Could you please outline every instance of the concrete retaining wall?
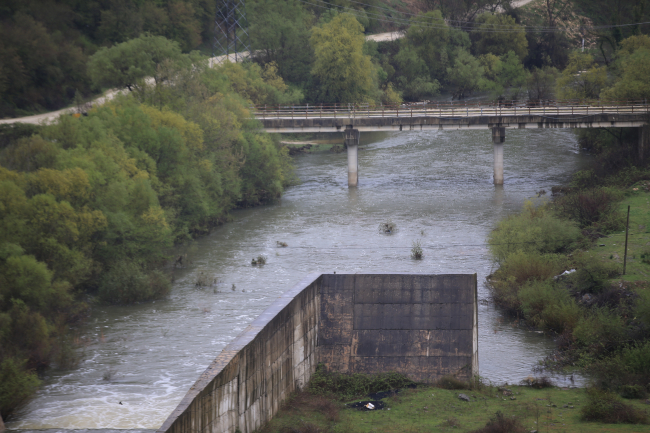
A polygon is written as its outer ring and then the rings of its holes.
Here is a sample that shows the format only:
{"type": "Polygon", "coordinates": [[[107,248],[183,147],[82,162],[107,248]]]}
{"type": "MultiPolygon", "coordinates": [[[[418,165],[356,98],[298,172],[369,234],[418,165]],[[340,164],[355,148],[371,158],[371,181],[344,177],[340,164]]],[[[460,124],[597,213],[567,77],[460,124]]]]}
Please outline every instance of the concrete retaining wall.
{"type": "Polygon", "coordinates": [[[399,372],[418,382],[433,382],[445,375],[453,375],[466,380],[478,373],[478,348],[476,275],[423,275],[403,274],[381,275],[323,275],[318,348],[318,359],[331,371],[355,373],[399,372]]]}
{"type": "Polygon", "coordinates": [[[316,350],[318,319],[320,308],[320,274],[312,274],[284,294],[224,349],[197,381],[158,431],[173,433],[233,433],[238,429],[243,433],[251,433],[272,417],[289,394],[307,383],[316,366],[316,350]]]}
{"type": "Polygon", "coordinates": [[[181,433],[233,432],[251,433],[272,418],[289,394],[308,383],[319,362],[331,371],[369,373],[399,371],[416,381],[431,382],[449,373],[466,379],[478,373],[478,348],[476,275],[414,275],[410,274],[372,275],[312,274],[284,294],[224,349],[192,387],[158,432],[181,433]]]}

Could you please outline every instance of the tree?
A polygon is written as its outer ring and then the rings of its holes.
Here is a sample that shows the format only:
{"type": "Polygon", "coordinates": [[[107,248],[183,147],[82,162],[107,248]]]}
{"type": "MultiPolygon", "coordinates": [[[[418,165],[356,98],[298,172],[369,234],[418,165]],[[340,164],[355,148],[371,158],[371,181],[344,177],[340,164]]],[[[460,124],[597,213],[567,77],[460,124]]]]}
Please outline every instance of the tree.
{"type": "Polygon", "coordinates": [[[443,19],[440,11],[436,10],[419,16],[413,20],[411,26],[407,29],[406,38],[409,44],[415,48],[418,58],[423,60],[429,71],[432,76],[441,80],[445,78],[447,68],[450,64],[447,50],[450,40],[450,30],[447,24],[443,19]]]}
{"type": "Polygon", "coordinates": [[[486,79],[482,87],[486,90],[491,90],[497,98],[514,100],[518,99],[520,93],[522,88],[526,82],[527,74],[521,62],[514,51],[510,51],[500,59],[491,54],[479,57],[479,60],[484,69],[486,79]]]}
{"type": "Polygon", "coordinates": [[[603,99],[616,100],[631,100],[650,99],[650,82],[647,77],[650,77],[650,37],[643,35],[626,39],[623,43],[621,49],[617,55],[618,58],[616,64],[619,74],[619,76],[611,87],[603,92],[601,96],[603,99]]]}
{"type": "Polygon", "coordinates": [[[533,68],[527,79],[527,90],[529,99],[533,101],[538,101],[549,100],[554,98],[556,82],[560,72],[555,68],[550,66],[545,66],[541,68],[532,67],[533,68]]]}
{"type": "Polygon", "coordinates": [[[414,48],[407,43],[403,43],[399,52],[395,55],[393,60],[395,65],[396,74],[395,83],[405,99],[409,101],[415,101],[424,96],[432,96],[438,94],[440,86],[438,81],[430,78],[429,71],[423,59],[420,58],[414,48]]]}
{"type": "Polygon", "coordinates": [[[449,83],[455,87],[453,97],[459,99],[463,99],[466,95],[470,94],[474,91],[478,90],[483,82],[484,73],[485,71],[478,60],[465,50],[460,50],[455,59],[453,67],[447,69],[448,79],[449,83]]]}
{"type": "Polygon", "coordinates": [[[370,101],[374,88],[373,76],[375,69],[369,56],[363,54],[363,47],[364,41],[363,28],[351,14],[344,13],[338,15],[328,23],[312,29],[310,41],[314,49],[314,65],[311,73],[320,81],[320,101],[325,102],[348,102],[353,103],[370,101]]]}
{"type": "Polygon", "coordinates": [[[169,40],[162,36],[143,35],[137,38],[121,43],[110,48],[102,48],[89,59],[88,66],[88,73],[97,86],[127,88],[131,91],[136,90],[142,92],[145,86],[145,77],[152,77],[155,84],[160,84],[169,77],[164,73],[168,70],[166,63],[189,66],[191,62],[189,56],[182,54],[178,43],[169,40]]]}
{"type": "Polygon", "coordinates": [[[595,64],[592,55],[575,52],[570,55],[569,63],[557,81],[556,90],[557,97],[561,99],[579,100],[590,99],[597,99],[606,84],[607,76],[607,70],[605,66],[599,66],[595,64]]]}
{"type": "Polygon", "coordinates": [[[452,25],[457,24],[453,21],[472,22],[480,13],[486,12],[495,13],[499,10],[507,10],[511,8],[512,0],[425,0],[430,9],[436,9],[440,10],[445,18],[451,21],[452,25]]]}
{"type": "Polygon", "coordinates": [[[483,14],[476,21],[480,23],[478,30],[475,34],[475,43],[474,48],[477,54],[484,54],[489,53],[499,56],[506,55],[509,51],[513,51],[522,61],[528,53],[528,43],[523,26],[516,24],[515,20],[510,16],[502,14],[483,14]]]}
{"type": "Polygon", "coordinates": [[[310,70],[312,66],[313,50],[309,43],[310,29],[312,22],[312,16],[306,12],[301,3],[294,0],[258,0],[246,2],[249,25],[249,31],[254,59],[263,64],[274,62],[278,68],[278,73],[284,80],[292,83],[305,85],[310,80],[310,70]]]}

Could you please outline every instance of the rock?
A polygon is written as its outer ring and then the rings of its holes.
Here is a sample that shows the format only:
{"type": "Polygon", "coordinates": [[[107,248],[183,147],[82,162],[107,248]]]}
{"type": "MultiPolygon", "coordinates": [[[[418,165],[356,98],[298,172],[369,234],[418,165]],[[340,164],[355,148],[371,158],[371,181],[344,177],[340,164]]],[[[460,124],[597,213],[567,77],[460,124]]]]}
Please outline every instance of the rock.
{"type": "Polygon", "coordinates": [[[458,397],[458,399],[468,402],[470,402],[470,398],[467,395],[463,394],[459,394],[458,397]]]}
{"type": "Polygon", "coordinates": [[[3,420],[1,414],[0,415],[0,433],[4,432],[5,430],[5,426],[3,422],[3,420]]]}

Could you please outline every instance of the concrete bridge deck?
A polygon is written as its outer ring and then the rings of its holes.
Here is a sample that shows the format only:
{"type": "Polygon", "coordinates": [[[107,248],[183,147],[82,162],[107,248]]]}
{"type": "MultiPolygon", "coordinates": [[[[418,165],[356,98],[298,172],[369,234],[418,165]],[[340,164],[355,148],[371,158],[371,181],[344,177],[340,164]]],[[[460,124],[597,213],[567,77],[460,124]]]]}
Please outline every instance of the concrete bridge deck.
{"type": "Polygon", "coordinates": [[[506,101],[499,104],[487,103],[421,103],[410,105],[378,106],[346,104],[273,107],[254,107],[254,115],[262,123],[264,130],[270,133],[307,133],[311,132],[344,133],[348,156],[348,185],[355,188],[358,184],[358,168],[357,147],[359,142],[360,132],[369,131],[483,130],[491,130],[494,149],[494,185],[503,185],[503,147],[507,129],[588,128],[630,127],[639,129],[638,156],[642,159],[650,137],[650,105],[644,101],[626,101],[622,103],[582,103],[555,101],[528,102],[506,101]]]}
{"type": "Polygon", "coordinates": [[[276,109],[256,107],[254,114],[262,123],[266,131],[272,133],[319,132],[343,132],[349,125],[360,131],[398,131],[464,129],[486,129],[498,126],[508,128],[528,129],[533,128],[587,128],[618,127],[640,127],[647,123],[650,113],[650,105],[642,104],[618,105],[586,105],[582,104],[546,106],[505,106],[450,104],[441,105],[430,104],[420,106],[368,107],[296,106],[276,109]]]}

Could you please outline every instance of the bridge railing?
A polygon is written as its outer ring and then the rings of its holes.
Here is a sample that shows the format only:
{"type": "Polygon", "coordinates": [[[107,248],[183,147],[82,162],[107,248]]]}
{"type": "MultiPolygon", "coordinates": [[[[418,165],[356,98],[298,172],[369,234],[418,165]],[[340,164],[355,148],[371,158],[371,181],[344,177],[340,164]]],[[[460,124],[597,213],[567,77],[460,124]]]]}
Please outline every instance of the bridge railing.
{"type": "Polygon", "coordinates": [[[545,100],[503,100],[499,101],[464,101],[446,102],[428,101],[395,105],[357,104],[321,104],[261,106],[252,107],[255,117],[264,119],[281,118],[301,119],[318,118],[327,118],[414,117],[464,117],[487,116],[519,115],[554,116],[586,116],[596,114],[619,114],[650,113],[650,103],[646,100],[606,101],[545,100]]]}

